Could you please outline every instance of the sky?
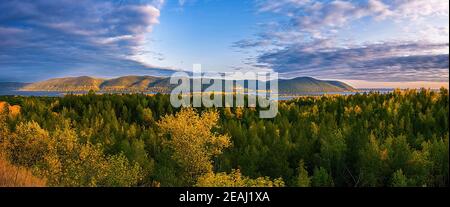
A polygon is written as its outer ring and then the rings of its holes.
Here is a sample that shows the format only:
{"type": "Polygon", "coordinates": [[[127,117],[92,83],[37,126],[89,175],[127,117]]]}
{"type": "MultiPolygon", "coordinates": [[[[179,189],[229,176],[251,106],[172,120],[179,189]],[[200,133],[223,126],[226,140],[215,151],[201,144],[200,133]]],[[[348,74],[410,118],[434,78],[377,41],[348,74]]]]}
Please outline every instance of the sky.
{"type": "Polygon", "coordinates": [[[343,81],[359,88],[375,88],[386,87],[413,88],[424,87],[429,88],[448,87],[449,71],[449,0],[226,0],[113,0],[109,1],[91,0],[10,0],[0,2],[0,81],[32,82],[58,77],[89,75],[96,77],[109,78],[126,75],[146,75],[167,76],[176,71],[190,71],[193,64],[201,64],[204,71],[226,72],[241,71],[261,71],[278,72],[281,78],[290,78],[306,76],[322,79],[343,81]]]}

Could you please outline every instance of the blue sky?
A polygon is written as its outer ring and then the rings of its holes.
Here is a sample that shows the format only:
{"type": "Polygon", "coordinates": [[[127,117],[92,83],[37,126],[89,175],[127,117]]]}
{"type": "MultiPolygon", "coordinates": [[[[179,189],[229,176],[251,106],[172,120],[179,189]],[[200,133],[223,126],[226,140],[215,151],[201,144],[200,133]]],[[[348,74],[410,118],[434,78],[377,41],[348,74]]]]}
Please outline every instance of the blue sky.
{"type": "Polygon", "coordinates": [[[322,79],[342,80],[358,87],[431,87],[448,86],[449,50],[449,4],[447,0],[246,0],[119,0],[112,1],[86,0],[74,1],[70,0],[13,0],[0,2],[0,81],[36,81],[57,77],[86,75],[107,78],[125,75],[156,75],[165,76],[180,70],[190,70],[193,64],[199,63],[203,65],[203,70],[223,72],[236,71],[277,71],[282,78],[309,76],[322,79]]]}

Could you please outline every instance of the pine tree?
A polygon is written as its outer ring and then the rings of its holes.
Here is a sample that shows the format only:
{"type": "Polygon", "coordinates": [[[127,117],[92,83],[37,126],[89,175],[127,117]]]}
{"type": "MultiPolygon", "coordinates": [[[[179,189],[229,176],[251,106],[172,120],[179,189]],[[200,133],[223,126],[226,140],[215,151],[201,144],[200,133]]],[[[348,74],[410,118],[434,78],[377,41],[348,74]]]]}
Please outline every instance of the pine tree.
{"type": "Polygon", "coordinates": [[[392,177],[391,186],[394,187],[407,187],[408,185],[408,180],[404,174],[403,173],[402,169],[400,169],[395,172],[394,173],[392,177]]]}
{"type": "Polygon", "coordinates": [[[303,160],[300,160],[298,169],[297,186],[300,187],[310,187],[311,185],[311,179],[308,174],[308,171],[307,171],[303,160]]]}

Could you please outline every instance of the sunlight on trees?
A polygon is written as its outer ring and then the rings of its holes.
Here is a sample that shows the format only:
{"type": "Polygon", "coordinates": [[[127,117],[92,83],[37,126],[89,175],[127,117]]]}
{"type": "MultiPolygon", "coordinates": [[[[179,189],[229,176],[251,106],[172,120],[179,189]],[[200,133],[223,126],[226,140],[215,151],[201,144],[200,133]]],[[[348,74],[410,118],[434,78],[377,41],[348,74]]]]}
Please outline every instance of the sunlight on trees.
{"type": "Polygon", "coordinates": [[[161,133],[165,138],[163,144],[173,151],[172,157],[183,169],[185,173],[184,179],[186,179],[188,183],[194,184],[199,176],[212,172],[212,158],[222,153],[222,150],[230,146],[231,145],[230,138],[226,135],[220,135],[211,131],[217,126],[219,116],[217,111],[209,111],[199,115],[191,108],[185,108],[175,115],[166,116],[157,123],[161,133]]]}
{"type": "Polygon", "coordinates": [[[272,180],[268,177],[261,177],[254,179],[252,179],[242,175],[239,170],[232,170],[231,174],[223,173],[213,173],[211,172],[199,177],[197,184],[194,186],[201,187],[282,187],[285,185],[282,179],[280,178],[272,180]]]}
{"type": "MultiPolygon", "coordinates": [[[[243,107],[210,109],[198,108],[175,109],[170,104],[170,97],[160,94],[149,96],[138,94],[69,95],[62,97],[36,97],[0,96],[0,151],[6,171],[2,177],[10,176],[12,172],[24,172],[26,179],[46,180],[43,184],[50,186],[264,186],[289,186],[302,186],[377,187],[400,186],[443,187],[449,186],[449,128],[448,124],[449,100],[448,88],[437,91],[429,90],[404,90],[386,94],[375,93],[340,96],[300,97],[294,100],[280,102],[278,116],[273,119],[259,119],[257,109],[243,107]],[[11,105],[21,110],[9,110],[11,105]]],[[[29,185],[23,181],[9,185],[29,185]]]]}

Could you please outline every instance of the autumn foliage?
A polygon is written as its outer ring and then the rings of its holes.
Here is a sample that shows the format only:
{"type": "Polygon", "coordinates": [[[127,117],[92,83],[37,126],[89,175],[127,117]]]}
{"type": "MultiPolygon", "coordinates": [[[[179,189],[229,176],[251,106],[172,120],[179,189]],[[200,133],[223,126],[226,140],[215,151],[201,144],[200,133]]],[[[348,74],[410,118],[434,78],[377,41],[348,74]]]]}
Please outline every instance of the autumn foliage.
{"type": "Polygon", "coordinates": [[[223,150],[231,145],[230,138],[229,136],[217,134],[211,131],[217,124],[219,117],[218,111],[211,111],[205,112],[200,116],[191,108],[185,108],[174,116],[165,116],[158,124],[162,135],[166,138],[163,143],[167,147],[173,150],[172,158],[183,168],[185,179],[191,184],[195,184],[198,177],[204,174],[213,172],[212,158],[221,154],[223,150]]]}
{"type": "Polygon", "coordinates": [[[46,185],[45,179],[41,179],[36,177],[28,170],[24,168],[18,167],[11,164],[2,156],[0,156],[0,187],[42,187],[46,185]]]}
{"type": "Polygon", "coordinates": [[[19,105],[12,105],[12,106],[10,105],[6,102],[4,102],[0,101],[0,112],[7,110],[11,116],[15,116],[19,114],[21,109],[19,105]]]}
{"type": "Polygon", "coordinates": [[[309,96],[280,102],[278,115],[272,119],[260,119],[258,109],[242,107],[220,108],[173,108],[169,96],[159,94],[152,96],[137,94],[69,95],[62,97],[40,97],[0,96],[0,150],[1,158],[0,173],[2,185],[13,186],[149,186],[153,187],[190,186],[246,186],[349,187],[402,187],[406,186],[445,187],[449,185],[449,98],[448,89],[437,90],[397,90],[388,94],[373,93],[342,96],[309,96]]]}

